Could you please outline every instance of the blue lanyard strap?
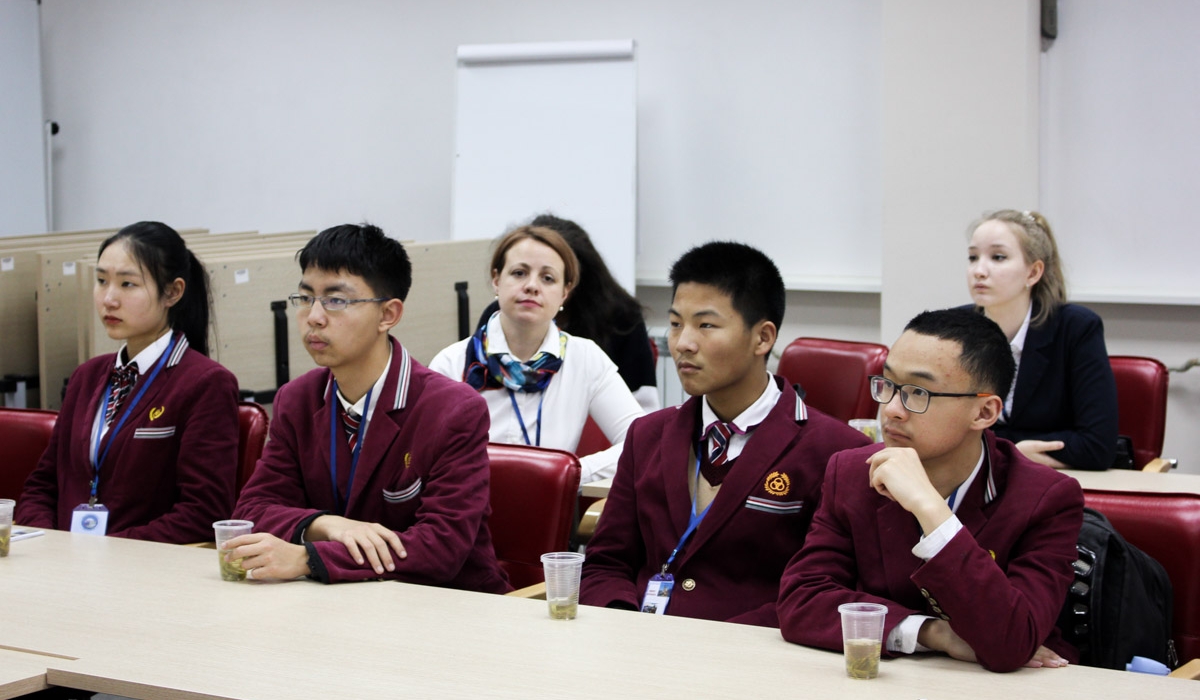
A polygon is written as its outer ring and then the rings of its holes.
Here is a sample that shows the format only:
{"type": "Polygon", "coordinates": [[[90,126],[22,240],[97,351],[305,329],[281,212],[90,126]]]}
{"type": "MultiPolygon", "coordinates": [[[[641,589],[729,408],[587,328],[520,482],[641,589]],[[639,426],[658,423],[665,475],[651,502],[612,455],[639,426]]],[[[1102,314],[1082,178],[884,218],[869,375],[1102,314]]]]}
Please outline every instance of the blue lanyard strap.
{"type": "Polygon", "coordinates": [[[697,449],[694,477],[695,485],[692,501],[688,527],[681,536],[678,542],[661,569],[661,573],[665,574],[679,552],[685,545],[709,511],[715,498],[700,512],[696,512],[698,494],[700,486],[700,455],[701,444],[697,449]]]}
{"type": "Polygon", "coordinates": [[[348,506],[348,500],[353,488],[356,469],[363,443],[363,434],[365,430],[373,386],[368,391],[365,398],[363,410],[358,427],[355,445],[353,450],[345,504],[343,504],[342,494],[338,484],[337,471],[337,442],[342,432],[338,425],[338,386],[335,378],[332,383],[330,431],[330,471],[332,488],[335,502],[335,508],[338,515],[344,515],[348,506]]]}
{"type": "Polygon", "coordinates": [[[511,403],[518,421],[526,445],[540,446],[540,439],[542,423],[542,409],[545,393],[544,391],[539,392],[539,397],[537,417],[536,442],[531,443],[529,437],[522,415],[515,398],[515,392],[511,389],[507,389],[511,403]]]}
{"type": "Polygon", "coordinates": [[[98,497],[98,485],[101,466],[113,444],[117,434],[125,424],[149,387],[157,377],[171,355],[176,344],[177,338],[173,333],[171,340],[155,365],[151,373],[131,402],[124,408],[118,421],[104,437],[100,436],[111,395],[111,380],[105,384],[104,400],[100,408],[99,419],[94,430],[92,462],[94,470],[94,475],[91,483],[89,504],[94,505],[98,497]],[[101,442],[105,445],[101,451],[101,442]]]}

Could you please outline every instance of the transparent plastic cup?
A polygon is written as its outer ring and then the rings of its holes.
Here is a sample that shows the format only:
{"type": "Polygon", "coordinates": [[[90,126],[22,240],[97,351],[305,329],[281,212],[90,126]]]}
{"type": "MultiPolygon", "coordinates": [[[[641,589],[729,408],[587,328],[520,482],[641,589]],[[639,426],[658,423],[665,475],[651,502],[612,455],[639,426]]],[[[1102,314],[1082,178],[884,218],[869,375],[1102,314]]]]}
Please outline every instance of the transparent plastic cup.
{"type": "Polygon", "coordinates": [[[253,528],[254,522],[245,520],[221,520],[213,523],[216,544],[220,565],[220,571],[222,579],[228,581],[244,581],[247,574],[241,565],[241,559],[227,561],[225,557],[224,545],[228,541],[241,535],[250,534],[253,528]]]}
{"type": "Polygon", "coordinates": [[[557,620],[574,620],[577,613],[581,572],[584,555],[576,552],[553,552],[541,555],[546,585],[546,596],[550,617],[557,620]]]}
{"type": "Polygon", "coordinates": [[[0,499],[0,557],[7,557],[9,553],[10,547],[15,501],[11,499],[0,499]]]}
{"type": "Polygon", "coordinates": [[[846,674],[852,679],[872,679],[878,676],[882,644],[882,636],[887,609],[884,605],[872,603],[847,603],[839,606],[838,610],[841,616],[846,674]]]}

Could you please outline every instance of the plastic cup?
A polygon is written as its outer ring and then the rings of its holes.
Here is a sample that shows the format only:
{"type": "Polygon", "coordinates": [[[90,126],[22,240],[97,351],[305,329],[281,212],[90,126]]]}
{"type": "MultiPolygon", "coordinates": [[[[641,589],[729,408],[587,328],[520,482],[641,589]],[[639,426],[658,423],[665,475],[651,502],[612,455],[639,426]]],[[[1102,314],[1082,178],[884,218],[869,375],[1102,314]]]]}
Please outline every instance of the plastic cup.
{"type": "Polygon", "coordinates": [[[881,422],[877,419],[851,419],[848,424],[853,428],[861,432],[874,442],[882,442],[882,437],[881,422]]]}
{"type": "Polygon", "coordinates": [[[882,636],[887,609],[884,605],[872,603],[849,603],[839,605],[838,610],[841,616],[846,674],[852,679],[866,679],[877,678],[882,644],[882,636]]]}
{"type": "Polygon", "coordinates": [[[541,555],[546,585],[546,597],[551,618],[557,620],[570,620],[575,619],[577,612],[581,573],[584,555],[576,552],[553,552],[541,555]]]}
{"type": "Polygon", "coordinates": [[[250,534],[253,528],[254,522],[245,520],[221,520],[213,523],[216,546],[220,563],[220,571],[222,579],[228,581],[244,581],[247,574],[241,565],[241,559],[226,562],[224,547],[226,542],[241,535],[250,534]]]}
{"type": "Polygon", "coordinates": [[[11,499],[0,499],[0,557],[7,557],[9,553],[10,547],[15,501],[11,499]]]}

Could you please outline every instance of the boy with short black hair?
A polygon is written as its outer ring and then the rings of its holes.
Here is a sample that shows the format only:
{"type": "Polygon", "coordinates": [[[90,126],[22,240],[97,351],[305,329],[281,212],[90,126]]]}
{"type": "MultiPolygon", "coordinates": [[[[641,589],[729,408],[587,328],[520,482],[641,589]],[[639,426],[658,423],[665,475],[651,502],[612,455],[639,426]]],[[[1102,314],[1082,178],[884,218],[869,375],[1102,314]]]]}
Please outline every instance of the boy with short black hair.
{"type": "Polygon", "coordinates": [[[673,291],[668,342],[683,387],[692,398],[681,406],[659,411],[637,420],[629,430],[610,495],[584,563],[580,603],[775,627],[779,578],[787,561],[801,546],[818,499],[825,465],[833,452],[866,444],[868,439],[845,424],[805,405],[798,390],[766,371],[766,362],[783,318],[786,291],[776,265],[762,252],[740,243],[714,242],[689,250],[671,268],[673,291]]]}
{"type": "Polygon", "coordinates": [[[342,225],[322,231],[297,254],[302,272],[298,293],[291,294],[305,347],[319,367],[281,387],[275,398],[269,441],[239,500],[234,517],[254,520],[256,533],[229,541],[230,559],[240,558],[250,579],[289,579],[306,575],[328,583],[382,578],[487,592],[505,592],[509,587],[495,556],[487,523],[489,512],[488,411],[484,400],[464,384],[447,379],[419,364],[389,332],[400,320],[412,278],[411,263],[402,245],[372,225],[342,225]]]}
{"type": "Polygon", "coordinates": [[[888,606],[884,632],[884,655],[937,650],[995,671],[1009,671],[1024,665],[1057,667],[1077,659],[1077,652],[1054,629],[1071,579],[1084,503],[1078,481],[1025,458],[1012,444],[987,430],[999,416],[1015,367],[1006,337],[994,322],[966,308],[921,313],[910,322],[889,353],[883,375],[871,378],[872,395],[881,403],[884,444],[834,455],[827,469],[823,498],[805,546],[788,566],[781,584],[779,611],[783,637],[796,643],[841,650],[842,642],[838,605],[849,602],[874,602],[888,606]]]}

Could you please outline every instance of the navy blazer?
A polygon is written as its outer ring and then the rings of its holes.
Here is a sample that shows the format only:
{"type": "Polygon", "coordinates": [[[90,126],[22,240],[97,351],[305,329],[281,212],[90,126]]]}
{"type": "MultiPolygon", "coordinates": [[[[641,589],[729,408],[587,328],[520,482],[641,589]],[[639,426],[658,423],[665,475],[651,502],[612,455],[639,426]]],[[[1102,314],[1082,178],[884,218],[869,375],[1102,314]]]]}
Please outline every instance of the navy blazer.
{"type": "MultiPolygon", "coordinates": [[[[710,511],[669,569],[677,582],[665,614],[777,627],[776,605],[780,577],[787,562],[802,546],[820,496],[826,463],[835,452],[868,444],[867,438],[844,423],[805,405],[798,394],[777,377],[783,393],[765,420],[757,428],[713,499],[710,511]]],[[[629,431],[606,507],[586,554],[579,601],[588,606],[638,608],[651,575],[658,573],[688,525],[692,504],[688,482],[694,468],[694,441],[701,398],[695,396],[680,406],[664,409],[635,420],[629,431]]]]}
{"type": "MultiPolygon", "coordinates": [[[[1043,325],[1029,327],[1018,371],[1011,415],[1005,424],[996,424],[993,428],[996,434],[1015,443],[1027,439],[1064,441],[1065,448],[1049,454],[1074,469],[1101,470],[1109,468],[1113,462],[1118,432],[1118,415],[1116,387],[1104,339],[1102,319],[1090,309],[1065,303],[1043,325]]],[[[1036,304],[1032,314],[1039,313],[1036,304]]]]}
{"type": "MultiPolygon", "coordinates": [[[[211,541],[213,521],[227,518],[233,508],[238,458],[237,380],[232,373],[218,363],[189,348],[184,334],[176,332],[176,345],[165,366],[112,441],[110,452],[101,467],[98,498],[109,510],[107,535],[174,543],[211,541]]],[[[73,508],[88,501],[94,471],[90,451],[93,422],[115,363],[115,354],[106,354],[85,362],[72,374],[51,440],[37,467],[28,478],[16,508],[16,521],[27,526],[70,529],[73,508]]],[[[148,379],[149,372],[140,376],[121,414],[128,412],[133,399],[148,379]]]]}
{"type": "Polygon", "coordinates": [[[791,642],[835,650],[843,649],[838,605],[849,602],[872,602],[887,605],[884,639],[910,614],[944,619],[975,652],[980,664],[991,671],[1010,671],[1024,665],[1043,644],[1070,661],[1077,662],[1078,652],[1061,637],[1055,625],[1070,585],[1084,505],[1081,487],[1075,479],[1025,458],[1013,445],[984,431],[988,459],[956,510],[963,527],[936,556],[925,562],[910,551],[922,536],[917,518],[870,486],[867,458],[884,445],[835,454],[827,468],[822,499],[803,549],[788,565],[782,577],[778,612],[783,637],[791,642]]]}

